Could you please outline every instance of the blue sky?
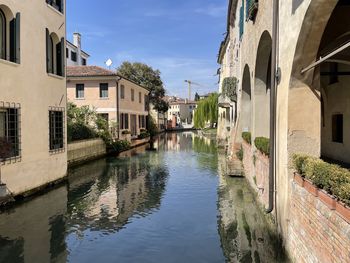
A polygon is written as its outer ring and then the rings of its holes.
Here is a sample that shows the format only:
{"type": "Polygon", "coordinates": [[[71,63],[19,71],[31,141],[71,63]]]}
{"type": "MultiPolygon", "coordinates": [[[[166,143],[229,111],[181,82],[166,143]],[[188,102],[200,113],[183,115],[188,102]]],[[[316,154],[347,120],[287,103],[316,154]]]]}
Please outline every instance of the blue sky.
{"type": "Polygon", "coordinates": [[[188,97],[187,85],[183,80],[188,79],[201,84],[206,87],[196,88],[199,94],[217,90],[217,84],[218,77],[214,76],[218,67],[216,62],[219,45],[226,30],[226,17],[228,1],[224,0],[97,0],[67,0],[67,38],[71,41],[73,32],[77,31],[81,33],[83,49],[91,55],[89,64],[103,66],[105,61],[110,58],[114,61],[113,67],[118,67],[123,60],[143,62],[162,72],[162,78],[165,84],[168,94],[188,97]]]}

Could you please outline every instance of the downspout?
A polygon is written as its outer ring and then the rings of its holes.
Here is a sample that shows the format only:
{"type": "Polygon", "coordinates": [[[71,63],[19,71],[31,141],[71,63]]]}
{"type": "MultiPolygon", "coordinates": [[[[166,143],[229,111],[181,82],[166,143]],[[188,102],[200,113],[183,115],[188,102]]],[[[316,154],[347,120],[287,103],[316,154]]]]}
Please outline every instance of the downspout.
{"type": "Polygon", "coordinates": [[[267,210],[266,208],[266,213],[271,213],[274,209],[275,201],[274,203],[275,193],[275,186],[276,164],[276,93],[277,83],[276,79],[277,67],[277,59],[278,31],[279,9],[279,0],[273,0],[273,15],[272,34],[271,69],[271,80],[270,103],[270,149],[269,172],[269,202],[267,210]]]}
{"type": "Polygon", "coordinates": [[[119,82],[122,78],[119,76],[117,76],[116,81],[116,109],[117,117],[116,115],[117,125],[117,138],[119,141],[120,137],[120,111],[119,107],[120,109],[119,96],[119,82]]]}

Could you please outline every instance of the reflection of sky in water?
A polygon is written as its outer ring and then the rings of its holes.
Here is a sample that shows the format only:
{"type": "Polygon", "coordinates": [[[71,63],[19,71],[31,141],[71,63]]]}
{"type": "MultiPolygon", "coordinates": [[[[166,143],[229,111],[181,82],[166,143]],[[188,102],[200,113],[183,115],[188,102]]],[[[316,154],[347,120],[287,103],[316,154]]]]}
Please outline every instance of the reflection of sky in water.
{"type": "MultiPolygon", "coordinates": [[[[0,262],[84,262],[225,262],[221,247],[218,224],[217,190],[219,186],[217,151],[214,143],[188,133],[174,133],[160,136],[154,142],[152,151],[134,150],[125,153],[119,158],[104,159],[73,169],[70,174],[68,184],[22,204],[0,215],[0,262]]],[[[220,194],[220,202],[228,201],[220,194]]],[[[225,223],[222,219],[221,224],[225,223]]]]}

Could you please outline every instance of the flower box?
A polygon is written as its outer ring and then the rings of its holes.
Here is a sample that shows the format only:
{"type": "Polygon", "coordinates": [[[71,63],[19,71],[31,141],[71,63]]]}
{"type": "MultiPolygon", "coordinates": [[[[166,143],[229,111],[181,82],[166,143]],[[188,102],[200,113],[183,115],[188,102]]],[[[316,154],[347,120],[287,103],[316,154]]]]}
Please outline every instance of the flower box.
{"type": "Polygon", "coordinates": [[[329,208],[332,210],[334,210],[336,209],[336,205],[337,201],[334,196],[329,195],[326,191],[319,189],[318,192],[318,196],[321,201],[329,208]]]}
{"type": "Polygon", "coordinates": [[[305,181],[303,177],[297,173],[294,173],[294,180],[299,186],[304,187],[304,181],[305,181]]]}
{"type": "Polygon", "coordinates": [[[310,193],[314,196],[317,197],[318,195],[318,188],[310,181],[306,179],[304,179],[304,188],[310,193]]]}
{"type": "Polygon", "coordinates": [[[350,207],[346,206],[343,202],[339,201],[337,202],[336,203],[336,210],[339,215],[350,224],[350,207]]]}

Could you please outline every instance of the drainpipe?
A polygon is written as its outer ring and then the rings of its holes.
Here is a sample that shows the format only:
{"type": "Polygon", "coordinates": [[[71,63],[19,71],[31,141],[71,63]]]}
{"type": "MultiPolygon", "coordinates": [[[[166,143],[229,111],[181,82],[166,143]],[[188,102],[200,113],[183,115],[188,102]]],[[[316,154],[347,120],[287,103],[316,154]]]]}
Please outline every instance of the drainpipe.
{"type": "Polygon", "coordinates": [[[120,137],[120,111],[119,107],[120,109],[119,100],[119,82],[122,78],[119,76],[117,76],[116,81],[116,109],[117,117],[116,115],[117,125],[117,138],[119,141],[120,137]]]}
{"type": "Polygon", "coordinates": [[[271,66],[271,81],[270,104],[270,146],[269,181],[269,202],[267,210],[266,208],[266,213],[271,213],[274,209],[275,186],[276,164],[276,93],[277,93],[276,89],[278,84],[276,80],[277,66],[277,58],[278,36],[278,32],[279,0],[273,0],[273,14],[272,37],[272,43],[271,66]]]}

